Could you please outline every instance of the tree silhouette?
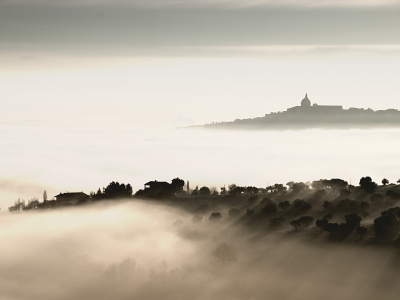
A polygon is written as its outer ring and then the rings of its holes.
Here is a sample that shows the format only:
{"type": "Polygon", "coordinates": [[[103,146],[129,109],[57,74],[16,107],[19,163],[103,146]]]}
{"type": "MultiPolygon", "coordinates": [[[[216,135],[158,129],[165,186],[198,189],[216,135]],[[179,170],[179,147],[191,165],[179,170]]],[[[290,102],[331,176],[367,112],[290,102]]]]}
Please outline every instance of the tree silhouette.
{"type": "Polygon", "coordinates": [[[277,205],[274,203],[269,203],[265,205],[263,209],[263,213],[267,215],[275,214],[277,211],[277,205]]]}
{"type": "Polygon", "coordinates": [[[219,212],[215,212],[211,213],[211,214],[209,218],[209,220],[215,222],[215,221],[219,221],[222,217],[221,213],[219,212]]]}
{"type": "Polygon", "coordinates": [[[228,211],[228,215],[231,217],[235,217],[240,215],[240,209],[236,208],[232,208],[228,211]]]}
{"type": "Polygon", "coordinates": [[[170,187],[171,187],[174,193],[178,193],[183,190],[184,184],[185,184],[184,180],[181,179],[177,177],[177,178],[172,179],[170,187]]]}
{"type": "Polygon", "coordinates": [[[362,221],[362,218],[355,213],[350,214],[346,215],[345,214],[345,219],[347,227],[348,227],[348,231],[350,231],[354,229],[355,227],[359,226],[361,221],[362,221]]]}
{"type": "Polygon", "coordinates": [[[328,201],[324,201],[323,206],[324,209],[326,210],[330,210],[334,208],[334,204],[332,202],[328,201]]]}
{"type": "Polygon", "coordinates": [[[338,223],[329,223],[325,225],[324,230],[325,231],[329,232],[332,235],[337,232],[338,232],[340,227],[338,223]]]}
{"type": "Polygon", "coordinates": [[[201,188],[200,187],[199,194],[200,195],[210,195],[211,193],[210,189],[208,187],[204,186],[201,188]]]}
{"type": "Polygon", "coordinates": [[[292,207],[296,209],[298,213],[305,213],[312,209],[312,205],[309,203],[305,201],[300,199],[296,199],[293,203],[292,207]]]}
{"type": "Polygon", "coordinates": [[[328,220],[324,219],[318,219],[315,223],[315,225],[323,230],[324,230],[325,226],[329,223],[328,220]]]}
{"type": "Polygon", "coordinates": [[[365,235],[367,232],[367,228],[366,228],[362,226],[358,226],[356,230],[356,231],[360,236],[362,239],[363,235],[365,235]]]}
{"type": "Polygon", "coordinates": [[[285,210],[289,208],[290,206],[290,205],[289,201],[281,201],[283,202],[279,202],[278,206],[281,210],[285,210]]]}
{"type": "Polygon", "coordinates": [[[43,197],[43,202],[46,202],[48,198],[47,199],[47,194],[46,190],[44,190],[43,197]]]}
{"type": "Polygon", "coordinates": [[[381,235],[387,231],[394,225],[395,225],[397,220],[395,216],[393,215],[389,215],[385,216],[382,216],[374,220],[374,230],[377,235],[381,235]]]}
{"type": "Polygon", "coordinates": [[[368,177],[363,177],[361,178],[359,183],[361,187],[366,193],[370,194],[374,193],[377,186],[377,184],[376,183],[372,181],[371,177],[367,176],[368,177]]]}
{"type": "Polygon", "coordinates": [[[299,220],[297,219],[293,220],[288,223],[291,225],[297,230],[297,228],[301,226],[301,224],[299,220]]]}
{"type": "Polygon", "coordinates": [[[125,187],[125,184],[120,184],[117,182],[112,181],[104,190],[103,193],[103,197],[109,199],[126,198],[130,198],[132,195],[132,187],[128,183],[125,187]]]}
{"type": "Polygon", "coordinates": [[[314,220],[314,218],[310,216],[303,216],[298,219],[294,220],[288,223],[291,225],[297,230],[298,227],[302,226],[307,227],[313,224],[314,220]]]}
{"type": "Polygon", "coordinates": [[[198,215],[194,215],[192,219],[192,222],[195,224],[201,223],[203,218],[203,217],[198,215]]]}
{"type": "Polygon", "coordinates": [[[389,185],[389,180],[385,178],[383,179],[382,180],[382,184],[386,186],[388,183],[389,185]]]}

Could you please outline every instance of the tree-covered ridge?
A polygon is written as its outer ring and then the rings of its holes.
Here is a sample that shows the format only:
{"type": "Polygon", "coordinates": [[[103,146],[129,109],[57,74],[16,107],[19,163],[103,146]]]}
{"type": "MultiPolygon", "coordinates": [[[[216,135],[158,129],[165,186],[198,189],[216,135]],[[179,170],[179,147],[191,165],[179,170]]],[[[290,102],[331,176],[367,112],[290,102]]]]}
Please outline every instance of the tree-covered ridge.
{"type": "Polygon", "coordinates": [[[350,185],[347,181],[340,179],[322,179],[311,182],[289,182],[285,184],[278,183],[264,187],[229,185],[227,189],[223,188],[219,189],[204,186],[191,189],[184,189],[185,181],[179,178],[174,178],[168,183],[146,187],[133,193],[131,184],[118,183],[114,181],[96,192],[91,192],[86,199],[73,203],[55,200],[48,200],[45,190],[42,203],[38,198],[32,198],[27,204],[19,199],[14,205],[9,208],[11,212],[25,210],[48,209],[76,205],[87,205],[101,201],[134,200],[161,201],[170,205],[177,206],[193,213],[193,223],[211,222],[224,222],[224,220],[234,220],[249,230],[257,231],[265,228],[270,231],[282,230],[287,231],[304,232],[308,231],[325,233],[327,238],[343,239],[349,236],[355,236],[375,240],[379,239],[394,238],[400,230],[400,185],[388,182],[384,177],[380,186],[368,176],[360,178],[358,186],[350,185]]]}

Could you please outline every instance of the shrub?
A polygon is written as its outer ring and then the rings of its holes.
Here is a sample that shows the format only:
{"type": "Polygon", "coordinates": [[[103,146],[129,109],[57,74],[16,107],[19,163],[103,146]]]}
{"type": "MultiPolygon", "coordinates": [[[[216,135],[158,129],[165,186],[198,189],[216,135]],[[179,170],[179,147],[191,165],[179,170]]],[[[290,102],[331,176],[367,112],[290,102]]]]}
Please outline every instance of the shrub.
{"type": "Polygon", "coordinates": [[[209,220],[215,222],[215,221],[219,221],[222,217],[221,213],[219,212],[215,212],[211,213],[211,214],[209,218],[209,220]]]}

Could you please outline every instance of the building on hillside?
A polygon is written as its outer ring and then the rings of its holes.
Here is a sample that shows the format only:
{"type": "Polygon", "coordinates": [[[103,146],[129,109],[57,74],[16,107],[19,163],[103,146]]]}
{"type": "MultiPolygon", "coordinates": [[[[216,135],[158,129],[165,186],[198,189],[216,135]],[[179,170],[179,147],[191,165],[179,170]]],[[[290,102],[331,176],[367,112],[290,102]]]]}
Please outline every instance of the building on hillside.
{"type": "Polygon", "coordinates": [[[154,180],[156,181],[150,181],[144,184],[144,189],[159,190],[165,189],[170,187],[170,184],[167,182],[162,182],[158,181],[154,180]]]}
{"type": "Polygon", "coordinates": [[[60,194],[55,196],[56,200],[56,201],[63,202],[70,202],[74,204],[75,204],[80,201],[90,200],[90,196],[82,192],[74,192],[70,193],[68,192],[66,193],[60,193],[60,194]]]}
{"type": "Polygon", "coordinates": [[[324,105],[319,105],[315,103],[311,106],[311,102],[308,98],[308,95],[306,94],[304,99],[301,101],[301,105],[289,108],[287,110],[288,113],[295,113],[316,114],[335,114],[343,112],[343,108],[342,106],[324,105]]]}

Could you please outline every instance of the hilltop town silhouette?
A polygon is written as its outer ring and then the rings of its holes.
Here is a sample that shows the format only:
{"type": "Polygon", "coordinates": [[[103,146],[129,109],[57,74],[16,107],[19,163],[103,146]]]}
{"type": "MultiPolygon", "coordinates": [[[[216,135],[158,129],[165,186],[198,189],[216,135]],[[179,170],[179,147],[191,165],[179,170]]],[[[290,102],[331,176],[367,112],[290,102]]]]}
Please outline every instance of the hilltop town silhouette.
{"type": "Polygon", "coordinates": [[[312,104],[307,94],[306,94],[300,105],[289,108],[285,111],[281,112],[273,112],[262,117],[243,119],[237,119],[231,122],[219,122],[202,125],[201,127],[209,129],[263,130],[271,129],[276,130],[290,129],[292,130],[317,128],[324,129],[361,129],[384,128],[391,128],[400,127],[400,111],[396,109],[379,110],[375,111],[369,108],[367,109],[351,107],[344,110],[342,106],[324,105],[312,104]]]}

